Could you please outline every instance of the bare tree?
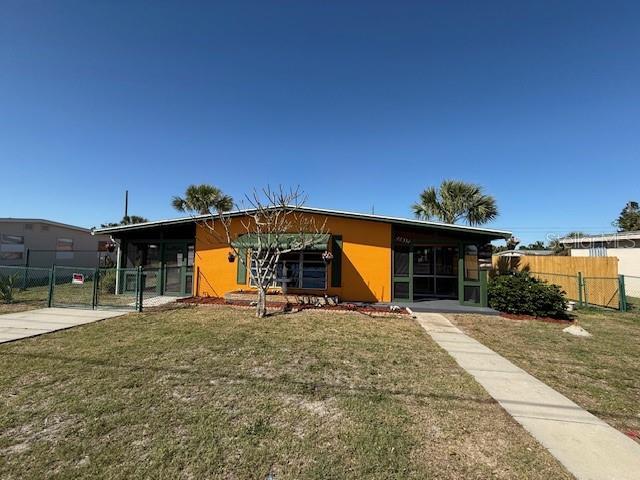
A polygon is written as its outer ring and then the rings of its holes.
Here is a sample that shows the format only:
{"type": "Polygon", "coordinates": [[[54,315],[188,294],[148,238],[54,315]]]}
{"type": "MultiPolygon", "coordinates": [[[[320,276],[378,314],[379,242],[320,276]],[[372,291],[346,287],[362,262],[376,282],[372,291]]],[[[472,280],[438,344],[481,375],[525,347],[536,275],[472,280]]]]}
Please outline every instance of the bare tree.
{"type": "Polygon", "coordinates": [[[247,268],[258,293],[256,316],[261,318],[267,315],[266,301],[268,289],[273,286],[276,279],[278,263],[282,255],[291,252],[299,251],[326,240],[326,219],[320,223],[316,217],[301,210],[308,198],[299,187],[292,189],[266,187],[246,195],[242,205],[236,205],[238,212],[209,211],[205,218],[197,218],[219,242],[227,244],[237,259],[247,268]],[[231,225],[234,221],[239,222],[242,234],[235,235],[231,225]]]}

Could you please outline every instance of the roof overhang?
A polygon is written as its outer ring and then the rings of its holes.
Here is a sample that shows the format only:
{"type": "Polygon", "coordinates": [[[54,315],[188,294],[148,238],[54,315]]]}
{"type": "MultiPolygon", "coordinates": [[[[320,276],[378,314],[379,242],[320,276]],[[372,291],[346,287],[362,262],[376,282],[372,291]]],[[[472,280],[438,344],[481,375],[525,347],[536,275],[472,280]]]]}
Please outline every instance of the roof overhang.
{"type": "MultiPolygon", "coordinates": [[[[509,231],[483,228],[479,227],[467,226],[389,216],[341,211],[308,207],[296,207],[299,212],[314,214],[340,217],[401,225],[421,228],[480,235],[493,239],[509,239],[513,234],[509,231]]],[[[93,234],[112,234],[158,227],[203,221],[214,218],[209,214],[148,222],[112,227],[95,229],[93,234]]],[[[237,217],[255,213],[256,209],[241,209],[223,214],[227,217],[237,217]]]]}

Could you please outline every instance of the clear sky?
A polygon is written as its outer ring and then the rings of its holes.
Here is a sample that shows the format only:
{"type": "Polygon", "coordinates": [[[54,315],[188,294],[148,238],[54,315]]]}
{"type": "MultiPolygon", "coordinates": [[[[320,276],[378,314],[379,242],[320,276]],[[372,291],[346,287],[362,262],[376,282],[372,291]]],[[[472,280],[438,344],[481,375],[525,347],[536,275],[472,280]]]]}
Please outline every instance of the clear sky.
{"type": "Polygon", "coordinates": [[[640,2],[480,2],[268,1],[244,2],[0,1],[0,216],[41,217],[90,227],[122,217],[124,189],[130,190],[130,213],[156,219],[176,216],[169,201],[191,183],[213,183],[238,199],[253,186],[301,184],[312,206],[410,216],[410,206],[422,189],[449,177],[478,183],[497,198],[501,216],[490,226],[512,230],[525,242],[572,230],[597,232],[613,230],[610,224],[629,199],[640,200],[640,2]]]}

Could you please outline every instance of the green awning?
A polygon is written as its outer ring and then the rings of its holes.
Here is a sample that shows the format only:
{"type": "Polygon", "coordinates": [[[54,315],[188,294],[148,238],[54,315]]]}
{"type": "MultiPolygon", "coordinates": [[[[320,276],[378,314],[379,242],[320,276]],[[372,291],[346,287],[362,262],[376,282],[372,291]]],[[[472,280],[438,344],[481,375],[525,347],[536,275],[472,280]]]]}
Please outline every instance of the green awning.
{"type": "Polygon", "coordinates": [[[330,234],[297,233],[269,234],[262,234],[250,233],[241,235],[236,240],[232,241],[232,246],[238,249],[255,249],[259,247],[259,239],[263,248],[276,248],[276,246],[283,249],[291,248],[295,250],[301,250],[301,245],[305,245],[304,250],[323,251],[327,250],[330,234]]]}

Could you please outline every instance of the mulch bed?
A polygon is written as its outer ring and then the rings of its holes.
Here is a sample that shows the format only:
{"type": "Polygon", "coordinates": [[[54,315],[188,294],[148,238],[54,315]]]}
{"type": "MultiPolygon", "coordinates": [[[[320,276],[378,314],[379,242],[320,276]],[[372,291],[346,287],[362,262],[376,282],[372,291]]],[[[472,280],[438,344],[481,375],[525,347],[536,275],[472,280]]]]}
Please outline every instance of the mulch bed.
{"type": "Polygon", "coordinates": [[[573,319],[569,318],[565,319],[554,318],[550,317],[539,317],[530,315],[520,314],[501,313],[500,316],[507,319],[514,320],[525,321],[529,320],[538,321],[549,323],[568,324],[572,323],[573,319]]]}
{"type": "MultiPolygon", "coordinates": [[[[288,311],[315,310],[343,311],[355,312],[370,315],[409,315],[409,312],[404,308],[392,311],[387,307],[368,305],[360,305],[349,303],[343,303],[336,305],[326,305],[318,306],[310,304],[296,304],[277,302],[267,302],[267,308],[288,311]]],[[[180,303],[198,305],[220,305],[244,307],[255,307],[254,301],[246,300],[228,300],[218,297],[191,297],[177,300],[180,303]]]]}

